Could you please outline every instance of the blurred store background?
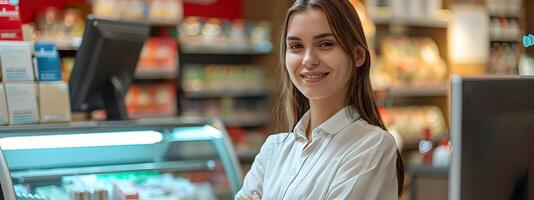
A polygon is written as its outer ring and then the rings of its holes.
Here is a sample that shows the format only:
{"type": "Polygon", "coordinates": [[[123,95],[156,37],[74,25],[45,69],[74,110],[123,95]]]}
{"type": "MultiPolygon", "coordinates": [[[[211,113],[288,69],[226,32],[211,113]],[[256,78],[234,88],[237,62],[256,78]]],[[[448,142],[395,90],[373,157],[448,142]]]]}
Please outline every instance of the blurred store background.
{"type": "MultiPolygon", "coordinates": [[[[135,79],[127,95],[127,108],[130,118],[189,116],[218,117],[225,123],[245,173],[266,137],[275,131],[274,103],[278,84],[278,55],[280,28],[289,0],[54,0],[42,1],[32,0],[20,0],[20,11],[24,32],[35,40],[55,43],[59,49],[63,79],[68,80],[80,45],[87,14],[106,19],[143,22],[151,25],[150,37],[144,45],[135,74],[135,79]]],[[[526,10],[534,10],[534,1],[521,0],[350,0],[359,12],[372,54],[372,84],[379,102],[380,111],[389,131],[395,134],[407,166],[405,186],[407,191],[402,199],[446,199],[448,157],[451,150],[449,139],[449,77],[454,74],[471,75],[489,74],[502,75],[533,74],[534,52],[532,48],[527,51],[521,44],[523,35],[534,32],[534,13],[526,10]]],[[[73,121],[89,120],[106,120],[105,112],[98,111],[90,113],[73,113],[73,121]]],[[[197,173],[189,177],[203,176],[197,173]]]]}

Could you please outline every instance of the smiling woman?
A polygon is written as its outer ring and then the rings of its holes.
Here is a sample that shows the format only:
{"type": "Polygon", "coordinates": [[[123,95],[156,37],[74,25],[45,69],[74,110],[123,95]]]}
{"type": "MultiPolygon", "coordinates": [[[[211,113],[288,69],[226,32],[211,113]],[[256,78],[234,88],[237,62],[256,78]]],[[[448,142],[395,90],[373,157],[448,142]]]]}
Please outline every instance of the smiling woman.
{"type": "Polygon", "coordinates": [[[348,0],[295,0],[289,7],[282,36],[281,53],[282,68],[281,73],[283,83],[280,98],[281,107],[280,112],[286,113],[287,132],[270,136],[262,147],[244,181],[244,185],[235,199],[332,199],[397,199],[402,193],[404,167],[393,138],[385,129],[374,100],[369,78],[370,58],[362,27],[357,13],[348,0]]]}

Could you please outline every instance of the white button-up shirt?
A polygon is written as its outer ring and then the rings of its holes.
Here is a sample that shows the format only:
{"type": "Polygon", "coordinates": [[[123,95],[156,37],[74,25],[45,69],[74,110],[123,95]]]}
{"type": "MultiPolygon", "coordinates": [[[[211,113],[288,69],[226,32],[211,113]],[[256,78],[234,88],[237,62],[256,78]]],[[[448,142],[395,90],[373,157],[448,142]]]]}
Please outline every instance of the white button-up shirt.
{"type": "Polygon", "coordinates": [[[308,141],[306,137],[306,130],[310,120],[309,110],[300,120],[295,127],[293,132],[277,134],[269,136],[256,157],[250,170],[245,177],[243,186],[235,198],[252,197],[254,192],[259,193],[263,200],[286,199],[309,199],[318,200],[327,199],[382,200],[397,199],[396,152],[397,150],[394,139],[390,134],[378,127],[371,125],[356,114],[349,116],[347,110],[354,107],[345,107],[312,131],[312,142],[305,148],[308,141]]]}

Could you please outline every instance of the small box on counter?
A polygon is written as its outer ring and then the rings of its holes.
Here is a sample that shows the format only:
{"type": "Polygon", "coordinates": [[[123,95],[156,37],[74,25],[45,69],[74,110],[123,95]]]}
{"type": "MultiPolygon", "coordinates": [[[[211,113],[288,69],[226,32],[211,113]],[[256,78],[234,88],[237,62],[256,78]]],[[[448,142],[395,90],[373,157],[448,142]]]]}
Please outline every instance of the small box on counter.
{"type": "Polygon", "coordinates": [[[2,78],[4,82],[21,81],[34,81],[34,74],[32,64],[32,45],[30,42],[18,41],[0,41],[0,65],[2,73],[2,78]]]}
{"type": "Polygon", "coordinates": [[[57,48],[54,44],[50,43],[35,43],[34,47],[36,64],[35,68],[36,78],[39,81],[61,81],[62,77],[60,65],[60,58],[58,53],[57,48]]]}
{"type": "Polygon", "coordinates": [[[35,83],[31,82],[19,82],[17,83],[5,83],[5,88],[6,92],[8,109],[9,117],[9,124],[13,125],[39,123],[39,117],[37,103],[37,98],[36,87],[35,83]]]}
{"type": "Polygon", "coordinates": [[[0,83],[0,125],[7,125],[9,122],[9,117],[8,112],[6,95],[4,86],[5,85],[0,83]]]}
{"type": "Polygon", "coordinates": [[[69,94],[68,85],[63,82],[39,82],[39,96],[40,122],[42,123],[63,122],[67,122],[71,120],[71,114],[69,94]]]}

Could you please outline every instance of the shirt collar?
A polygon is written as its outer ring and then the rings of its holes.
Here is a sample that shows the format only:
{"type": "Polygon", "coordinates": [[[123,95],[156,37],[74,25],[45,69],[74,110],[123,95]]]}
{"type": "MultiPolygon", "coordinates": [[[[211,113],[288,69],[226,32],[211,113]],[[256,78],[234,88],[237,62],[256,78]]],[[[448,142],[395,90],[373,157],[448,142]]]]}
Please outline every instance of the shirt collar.
{"type": "Polygon", "coordinates": [[[355,121],[360,117],[358,113],[354,107],[352,106],[346,106],[340,110],[335,114],[319,126],[322,129],[331,134],[336,134],[351,124],[355,121]]]}
{"type": "Polygon", "coordinates": [[[297,137],[301,138],[306,139],[306,130],[310,122],[310,111],[308,110],[301,118],[294,128],[293,131],[297,136],[297,137]]]}
{"type": "MultiPolygon", "coordinates": [[[[321,124],[318,128],[321,129],[330,134],[336,134],[349,125],[361,117],[353,106],[346,106],[340,110],[335,114],[327,120],[321,124]]],[[[299,137],[306,138],[306,130],[309,125],[310,117],[310,111],[308,110],[302,117],[299,121],[294,128],[293,132],[299,137]]]]}

